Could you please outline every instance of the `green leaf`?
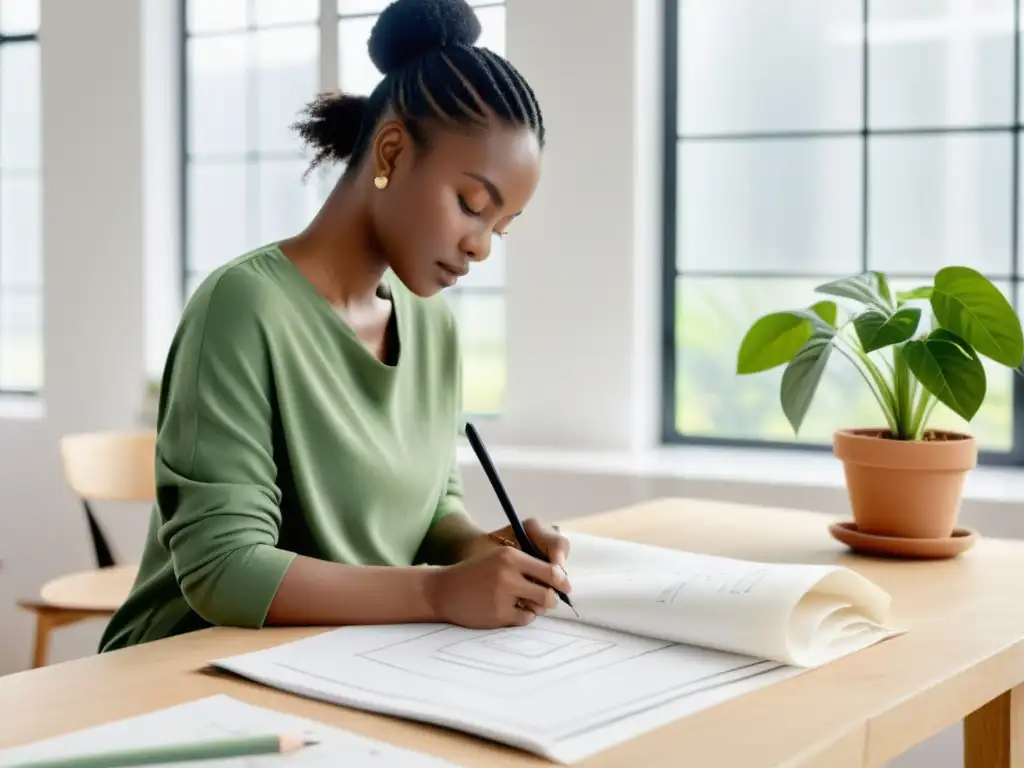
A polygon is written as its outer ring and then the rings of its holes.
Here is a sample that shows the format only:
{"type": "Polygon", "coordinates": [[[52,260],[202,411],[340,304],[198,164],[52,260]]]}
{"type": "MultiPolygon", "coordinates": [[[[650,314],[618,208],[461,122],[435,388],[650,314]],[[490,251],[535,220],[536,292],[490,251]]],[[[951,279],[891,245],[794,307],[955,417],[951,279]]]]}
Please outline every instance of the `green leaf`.
{"type": "Polygon", "coordinates": [[[899,301],[905,301],[923,299],[930,299],[933,292],[933,286],[921,286],[907,291],[896,292],[896,296],[899,301]]]}
{"type": "Polygon", "coordinates": [[[880,282],[878,273],[867,272],[857,276],[845,278],[820,285],[814,291],[849,299],[887,313],[892,309],[891,300],[882,295],[889,292],[888,285],[884,281],[884,276],[880,282]]]}
{"type": "Polygon", "coordinates": [[[950,331],[941,328],[932,332],[926,339],[910,341],[903,348],[903,354],[908,366],[923,387],[968,422],[972,419],[985,399],[987,383],[984,367],[977,353],[966,341],[950,331]]]}
{"type": "Polygon", "coordinates": [[[812,401],[833,348],[834,334],[821,330],[816,330],[794,356],[785,370],[782,378],[780,392],[782,408],[795,433],[798,434],[807,411],[812,401]]]}
{"type": "Polygon", "coordinates": [[[875,278],[879,295],[886,304],[891,306],[893,302],[893,298],[886,276],[881,271],[874,271],[870,274],[873,274],[875,278]]]}
{"type": "MultiPolygon", "coordinates": [[[[836,328],[838,315],[838,308],[835,302],[827,300],[823,300],[812,305],[808,308],[812,311],[831,328],[836,328]]],[[[815,327],[821,327],[817,320],[813,320],[815,327]]]]}
{"type": "Polygon", "coordinates": [[[835,327],[838,309],[834,302],[822,300],[809,308],[772,313],[759,318],[747,332],[741,343],[737,358],[737,373],[742,375],[755,373],[771,369],[790,361],[817,328],[823,331],[835,327]]]}
{"type": "Polygon", "coordinates": [[[858,337],[865,352],[870,352],[911,339],[916,331],[920,320],[921,310],[916,308],[902,308],[890,316],[874,310],[869,310],[858,315],[853,322],[858,337]]]}
{"type": "Polygon", "coordinates": [[[936,274],[931,306],[939,325],[963,339],[980,354],[1011,368],[1020,366],[1024,357],[1024,336],[1019,319],[1010,303],[994,284],[977,271],[966,267],[945,267],[936,274]]]}

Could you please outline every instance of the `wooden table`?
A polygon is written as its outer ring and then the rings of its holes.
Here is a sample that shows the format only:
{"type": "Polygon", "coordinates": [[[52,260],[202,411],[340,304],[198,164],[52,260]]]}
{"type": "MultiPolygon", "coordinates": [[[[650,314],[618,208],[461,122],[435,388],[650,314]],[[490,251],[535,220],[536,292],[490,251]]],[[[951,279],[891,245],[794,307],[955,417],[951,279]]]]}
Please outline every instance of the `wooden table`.
{"type": "MultiPolygon", "coordinates": [[[[862,572],[893,594],[892,622],[908,633],[826,666],[696,714],[586,760],[585,766],[697,765],[754,768],[761,766],[878,766],[947,727],[965,719],[965,763],[972,768],[1022,768],[1024,756],[1024,543],[985,539],[956,561],[900,562],[853,557],[826,532],[830,518],[809,513],[686,500],[665,500],[564,523],[562,528],[716,554],[774,561],[839,562],[862,572]]],[[[217,693],[316,719],[403,746],[426,751],[467,766],[541,765],[537,758],[453,732],[311,701],[203,671],[206,661],[290,641],[323,629],[274,629],[251,631],[218,628],[116,652],[0,678],[0,747],[11,746],[217,693]]]]}

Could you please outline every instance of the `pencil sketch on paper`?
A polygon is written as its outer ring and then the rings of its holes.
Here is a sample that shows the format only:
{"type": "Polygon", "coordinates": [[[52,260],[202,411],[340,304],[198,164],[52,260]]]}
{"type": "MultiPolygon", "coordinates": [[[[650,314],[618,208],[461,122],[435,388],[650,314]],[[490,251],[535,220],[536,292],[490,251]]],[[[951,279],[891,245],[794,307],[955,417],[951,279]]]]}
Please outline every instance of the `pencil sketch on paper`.
{"type": "Polygon", "coordinates": [[[703,555],[573,533],[572,598],[575,612],[560,604],[527,627],[481,630],[435,624],[346,627],[253,653],[211,661],[214,666],[273,687],[324,700],[456,728],[562,760],[577,759],[636,734],[868,646],[897,633],[881,624],[888,606],[888,595],[850,569],[814,564],[763,563],[703,555]]]}
{"type": "Polygon", "coordinates": [[[780,667],[777,663],[539,616],[531,626],[496,630],[475,630],[447,625],[355,628],[306,638],[302,653],[289,653],[287,646],[254,653],[245,667],[226,660],[218,665],[258,680],[326,700],[478,730],[483,735],[506,734],[505,738],[558,742],[674,701],[759,677],[780,667]]]}
{"type": "Polygon", "coordinates": [[[590,628],[552,621],[538,622],[539,626],[482,631],[453,627],[440,628],[367,650],[358,655],[363,659],[415,675],[484,691],[499,691],[505,695],[529,694],[540,685],[592,673],[601,668],[624,662],[639,655],[670,646],[670,642],[593,632],[590,628]]]}
{"type": "Polygon", "coordinates": [[[766,567],[737,574],[721,571],[697,570],[680,574],[674,574],[672,583],[661,590],[656,599],[656,603],[671,604],[676,600],[683,589],[689,586],[699,586],[706,591],[713,591],[718,594],[748,595],[767,574],[766,567]]]}
{"type": "Polygon", "coordinates": [[[608,641],[586,638],[562,631],[527,628],[519,631],[509,630],[454,641],[433,652],[432,657],[443,662],[472,667],[497,674],[512,675],[529,675],[572,662],[577,662],[612,648],[614,644],[608,641]]]}

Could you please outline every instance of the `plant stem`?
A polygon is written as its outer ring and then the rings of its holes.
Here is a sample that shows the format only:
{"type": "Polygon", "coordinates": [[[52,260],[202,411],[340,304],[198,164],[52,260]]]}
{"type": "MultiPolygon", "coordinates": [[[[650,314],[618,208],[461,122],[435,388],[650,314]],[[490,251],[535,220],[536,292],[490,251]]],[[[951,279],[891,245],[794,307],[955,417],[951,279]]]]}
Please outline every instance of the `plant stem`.
{"type": "Polygon", "coordinates": [[[908,366],[901,346],[893,346],[892,351],[893,357],[895,393],[896,397],[895,402],[896,419],[898,427],[897,439],[904,440],[912,439],[912,418],[913,404],[911,384],[913,377],[908,366]]]}
{"type": "Polygon", "coordinates": [[[928,403],[927,407],[921,421],[919,432],[920,432],[919,439],[923,439],[924,433],[930,421],[931,415],[934,409],[938,405],[939,401],[936,397],[930,397],[928,403]]]}
{"type": "Polygon", "coordinates": [[[885,417],[889,427],[894,433],[899,429],[892,406],[893,402],[892,393],[878,369],[862,350],[852,344],[839,333],[835,335],[839,342],[846,342],[849,348],[845,348],[841,343],[837,343],[836,347],[851,363],[864,379],[880,407],[885,417]],[[863,363],[864,367],[859,363],[863,363]]]}
{"type": "Polygon", "coordinates": [[[887,369],[890,376],[895,380],[895,370],[893,366],[888,359],[883,356],[882,359],[887,369]]]}
{"type": "MultiPolygon", "coordinates": [[[[880,395],[884,398],[888,405],[889,411],[895,420],[896,414],[896,406],[894,389],[889,384],[884,374],[868,355],[859,345],[855,345],[851,343],[850,347],[864,365],[877,385],[880,395]]],[[[894,375],[893,367],[885,360],[886,365],[889,369],[890,373],[894,375]]]]}
{"type": "Polygon", "coordinates": [[[909,377],[910,387],[910,391],[907,403],[907,409],[908,427],[910,439],[914,439],[915,427],[913,419],[914,413],[914,405],[918,400],[923,389],[914,375],[910,373],[909,377]]]}
{"type": "Polygon", "coordinates": [[[920,389],[920,395],[911,420],[911,432],[913,440],[919,440],[923,438],[923,434],[933,407],[937,401],[931,393],[922,386],[920,389]]]}
{"type": "MultiPolygon", "coordinates": [[[[893,389],[888,383],[884,374],[865,352],[858,346],[850,344],[851,349],[863,363],[871,375],[878,387],[881,393],[889,403],[892,410],[895,406],[894,398],[895,394],[893,389]]],[[[891,366],[885,361],[890,373],[895,374],[891,366]]]]}

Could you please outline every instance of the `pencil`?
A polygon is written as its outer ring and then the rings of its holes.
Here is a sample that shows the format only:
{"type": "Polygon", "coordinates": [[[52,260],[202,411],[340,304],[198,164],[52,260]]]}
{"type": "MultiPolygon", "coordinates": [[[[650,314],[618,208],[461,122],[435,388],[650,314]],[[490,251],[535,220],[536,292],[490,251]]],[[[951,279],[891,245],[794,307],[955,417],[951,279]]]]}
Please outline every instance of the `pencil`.
{"type": "MultiPolygon", "coordinates": [[[[473,425],[467,422],[465,426],[465,434],[487,477],[512,528],[514,534],[522,550],[536,558],[546,562],[550,562],[547,556],[529,538],[516,512],[493,463],[478,433],[473,425]]],[[[556,589],[555,591],[559,599],[576,612],[575,608],[565,593],[556,589]]]]}
{"type": "Polygon", "coordinates": [[[306,738],[285,734],[270,734],[229,739],[145,747],[76,756],[64,757],[18,764],[11,768],[120,768],[124,766],[150,765],[229,758],[245,756],[288,753],[319,742],[315,739],[306,738]]]}

